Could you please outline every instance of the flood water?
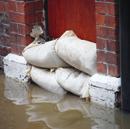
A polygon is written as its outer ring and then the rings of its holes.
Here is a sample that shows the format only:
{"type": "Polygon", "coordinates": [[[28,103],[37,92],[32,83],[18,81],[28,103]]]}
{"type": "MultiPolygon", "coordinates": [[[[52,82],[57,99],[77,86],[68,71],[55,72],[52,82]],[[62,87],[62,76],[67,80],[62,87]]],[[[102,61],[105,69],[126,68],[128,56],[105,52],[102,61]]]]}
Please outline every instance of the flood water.
{"type": "Polygon", "coordinates": [[[46,91],[39,87],[34,84],[29,85],[21,83],[18,82],[8,78],[5,78],[3,74],[1,72],[0,75],[0,129],[130,129],[130,115],[122,113],[121,111],[117,109],[113,110],[114,109],[107,108],[94,104],[85,102],[85,100],[81,100],[80,98],[70,94],[68,94],[65,96],[60,96],[46,91]]]}

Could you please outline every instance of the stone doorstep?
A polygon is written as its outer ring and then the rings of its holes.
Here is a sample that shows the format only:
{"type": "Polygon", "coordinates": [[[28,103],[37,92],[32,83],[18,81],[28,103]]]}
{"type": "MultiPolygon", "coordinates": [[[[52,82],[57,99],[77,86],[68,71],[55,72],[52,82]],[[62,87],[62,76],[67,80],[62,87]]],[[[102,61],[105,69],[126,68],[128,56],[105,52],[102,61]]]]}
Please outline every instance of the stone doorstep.
{"type": "Polygon", "coordinates": [[[116,93],[121,85],[121,79],[119,78],[103,75],[99,74],[96,74],[92,76],[90,80],[90,87],[89,92],[91,100],[91,101],[105,106],[108,107],[114,108],[115,100],[115,91],[116,93]]]}
{"type": "Polygon", "coordinates": [[[19,81],[23,82],[27,82],[29,81],[28,72],[30,68],[29,64],[28,66],[26,60],[25,61],[24,57],[13,54],[9,54],[5,57],[4,57],[3,61],[4,65],[4,72],[6,76],[19,81]]]}

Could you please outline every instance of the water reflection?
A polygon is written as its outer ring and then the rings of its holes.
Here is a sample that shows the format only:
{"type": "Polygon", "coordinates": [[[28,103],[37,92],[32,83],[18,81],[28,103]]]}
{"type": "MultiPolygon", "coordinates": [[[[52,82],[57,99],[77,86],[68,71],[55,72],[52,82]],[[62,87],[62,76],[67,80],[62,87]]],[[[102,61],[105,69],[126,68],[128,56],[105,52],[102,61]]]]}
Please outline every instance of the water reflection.
{"type": "Polygon", "coordinates": [[[91,127],[91,120],[88,118],[84,118],[82,114],[80,114],[82,113],[76,110],[70,110],[63,112],[59,112],[59,111],[56,105],[54,104],[46,104],[48,103],[45,104],[33,105],[28,108],[27,111],[28,116],[29,114],[29,119],[27,120],[32,121],[41,121],[45,122],[48,127],[52,129],[80,129],[78,128],[86,129],[90,129],[91,127]]]}
{"type": "MultiPolygon", "coordinates": [[[[27,124],[25,125],[33,129],[43,129],[41,128],[48,129],[81,129],[114,129],[129,129],[130,125],[129,121],[130,119],[130,115],[126,114],[123,113],[118,110],[114,110],[109,108],[107,108],[94,104],[85,102],[85,101],[80,99],[79,97],[73,96],[70,94],[65,95],[67,96],[60,96],[49,92],[44,90],[41,88],[33,84],[29,85],[17,82],[8,78],[6,78],[4,84],[5,82],[4,91],[4,95],[7,99],[12,101],[16,105],[14,109],[12,110],[7,110],[3,110],[9,113],[13,111],[17,118],[17,122],[18,124],[21,120],[22,121],[27,124]],[[19,119],[18,116],[22,116],[19,119]],[[16,106],[19,105],[21,106],[16,106]]],[[[6,105],[12,105],[7,103],[7,101],[4,102],[8,104],[6,105]]],[[[27,129],[23,127],[22,129],[27,129]]]]}
{"type": "Polygon", "coordinates": [[[18,105],[29,104],[29,93],[28,95],[29,88],[26,83],[21,83],[17,81],[13,80],[9,78],[5,78],[5,82],[4,95],[7,99],[14,101],[12,102],[18,105]]]}
{"type": "Polygon", "coordinates": [[[41,88],[33,84],[30,85],[26,83],[22,83],[15,80],[9,78],[5,78],[5,82],[4,95],[7,99],[11,100],[17,105],[21,105],[33,103],[40,103],[45,102],[56,103],[61,100],[64,96],[59,95],[52,93],[49,92],[44,90],[41,88]]]}
{"type": "Polygon", "coordinates": [[[61,95],[49,92],[43,89],[42,88],[35,85],[31,85],[31,92],[30,96],[31,94],[31,99],[32,103],[43,103],[41,102],[48,103],[57,103],[64,98],[64,95],[61,95]]]}

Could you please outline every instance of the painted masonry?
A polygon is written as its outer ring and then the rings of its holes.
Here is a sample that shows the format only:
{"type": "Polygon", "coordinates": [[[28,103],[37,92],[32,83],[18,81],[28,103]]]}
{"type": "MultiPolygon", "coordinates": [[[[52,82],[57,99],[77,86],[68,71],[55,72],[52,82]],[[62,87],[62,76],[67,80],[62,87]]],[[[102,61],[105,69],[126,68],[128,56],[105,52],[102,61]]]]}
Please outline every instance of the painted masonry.
{"type": "MultiPolygon", "coordinates": [[[[120,84],[120,74],[119,70],[120,66],[119,61],[119,47],[118,34],[119,30],[118,25],[118,6],[115,0],[95,0],[95,6],[96,26],[95,24],[96,29],[96,33],[97,55],[97,67],[98,73],[92,77],[91,82],[91,88],[92,100],[102,104],[103,103],[104,105],[113,106],[114,101],[114,94],[120,84]],[[95,92],[100,92],[102,96],[96,96],[95,92]],[[103,101],[101,100],[103,96],[106,96],[103,101]]],[[[21,52],[25,46],[31,43],[32,39],[29,35],[33,26],[37,24],[43,26],[41,27],[45,28],[45,14],[44,16],[45,11],[44,9],[45,5],[44,0],[18,0],[20,1],[14,0],[0,0],[0,66],[3,67],[3,62],[2,64],[3,57],[4,57],[9,53],[18,54],[16,55],[21,55],[21,52]]]]}

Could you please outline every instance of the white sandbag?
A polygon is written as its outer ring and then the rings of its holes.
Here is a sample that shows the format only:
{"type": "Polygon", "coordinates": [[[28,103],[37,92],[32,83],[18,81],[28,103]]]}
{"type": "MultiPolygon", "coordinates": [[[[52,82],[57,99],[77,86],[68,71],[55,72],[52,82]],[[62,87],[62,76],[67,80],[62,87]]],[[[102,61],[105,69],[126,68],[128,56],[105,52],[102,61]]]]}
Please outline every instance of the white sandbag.
{"type": "Polygon", "coordinates": [[[41,87],[51,92],[62,95],[66,93],[66,92],[57,82],[55,78],[55,73],[53,72],[51,72],[47,70],[34,67],[32,67],[30,74],[31,75],[31,79],[37,84],[41,87]]]}
{"type": "Polygon", "coordinates": [[[89,91],[88,93],[89,87],[89,82],[90,76],[85,74],[84,73],[79,71],[72,68],[58,68],[56,71],[56,79],[57,81],[62,87],[68,91],[69,91],[77,95],[78,95],[83,98],[89,97],[89,91]]]}
{"type": "Polygon", "coordinates": [[[23,53],[22,53],[24,57],[27,61],[29,63],[35,66],[41,67],[44,68],[51,68],[64,67],[68,66],[67,64],[58,57],[55,51],[55,44],[57,40],[54,40],[47,42],[44,44],[32,44],[28,46],[24,49],[23,53]]]}
{"type": "MultiPolygon", "coordinates": [[[[69,35],[68,37],[66,36],[61,36],[58,40],[55,47],[57,53],[59,57],[63,59],[65,62],[78,69],[82,71],[91,75],[95,74],[96,72],[96,44],[92,42],[84,40],[79,39],[78,37],[74,35],[74,34],[70,36],[69,34],[68,35],[69,35]]],[[[68,31],[64,33],[66,34],[66,35],[68,34],[67,33],[71,33],[73,33],[68,31]]]]}

